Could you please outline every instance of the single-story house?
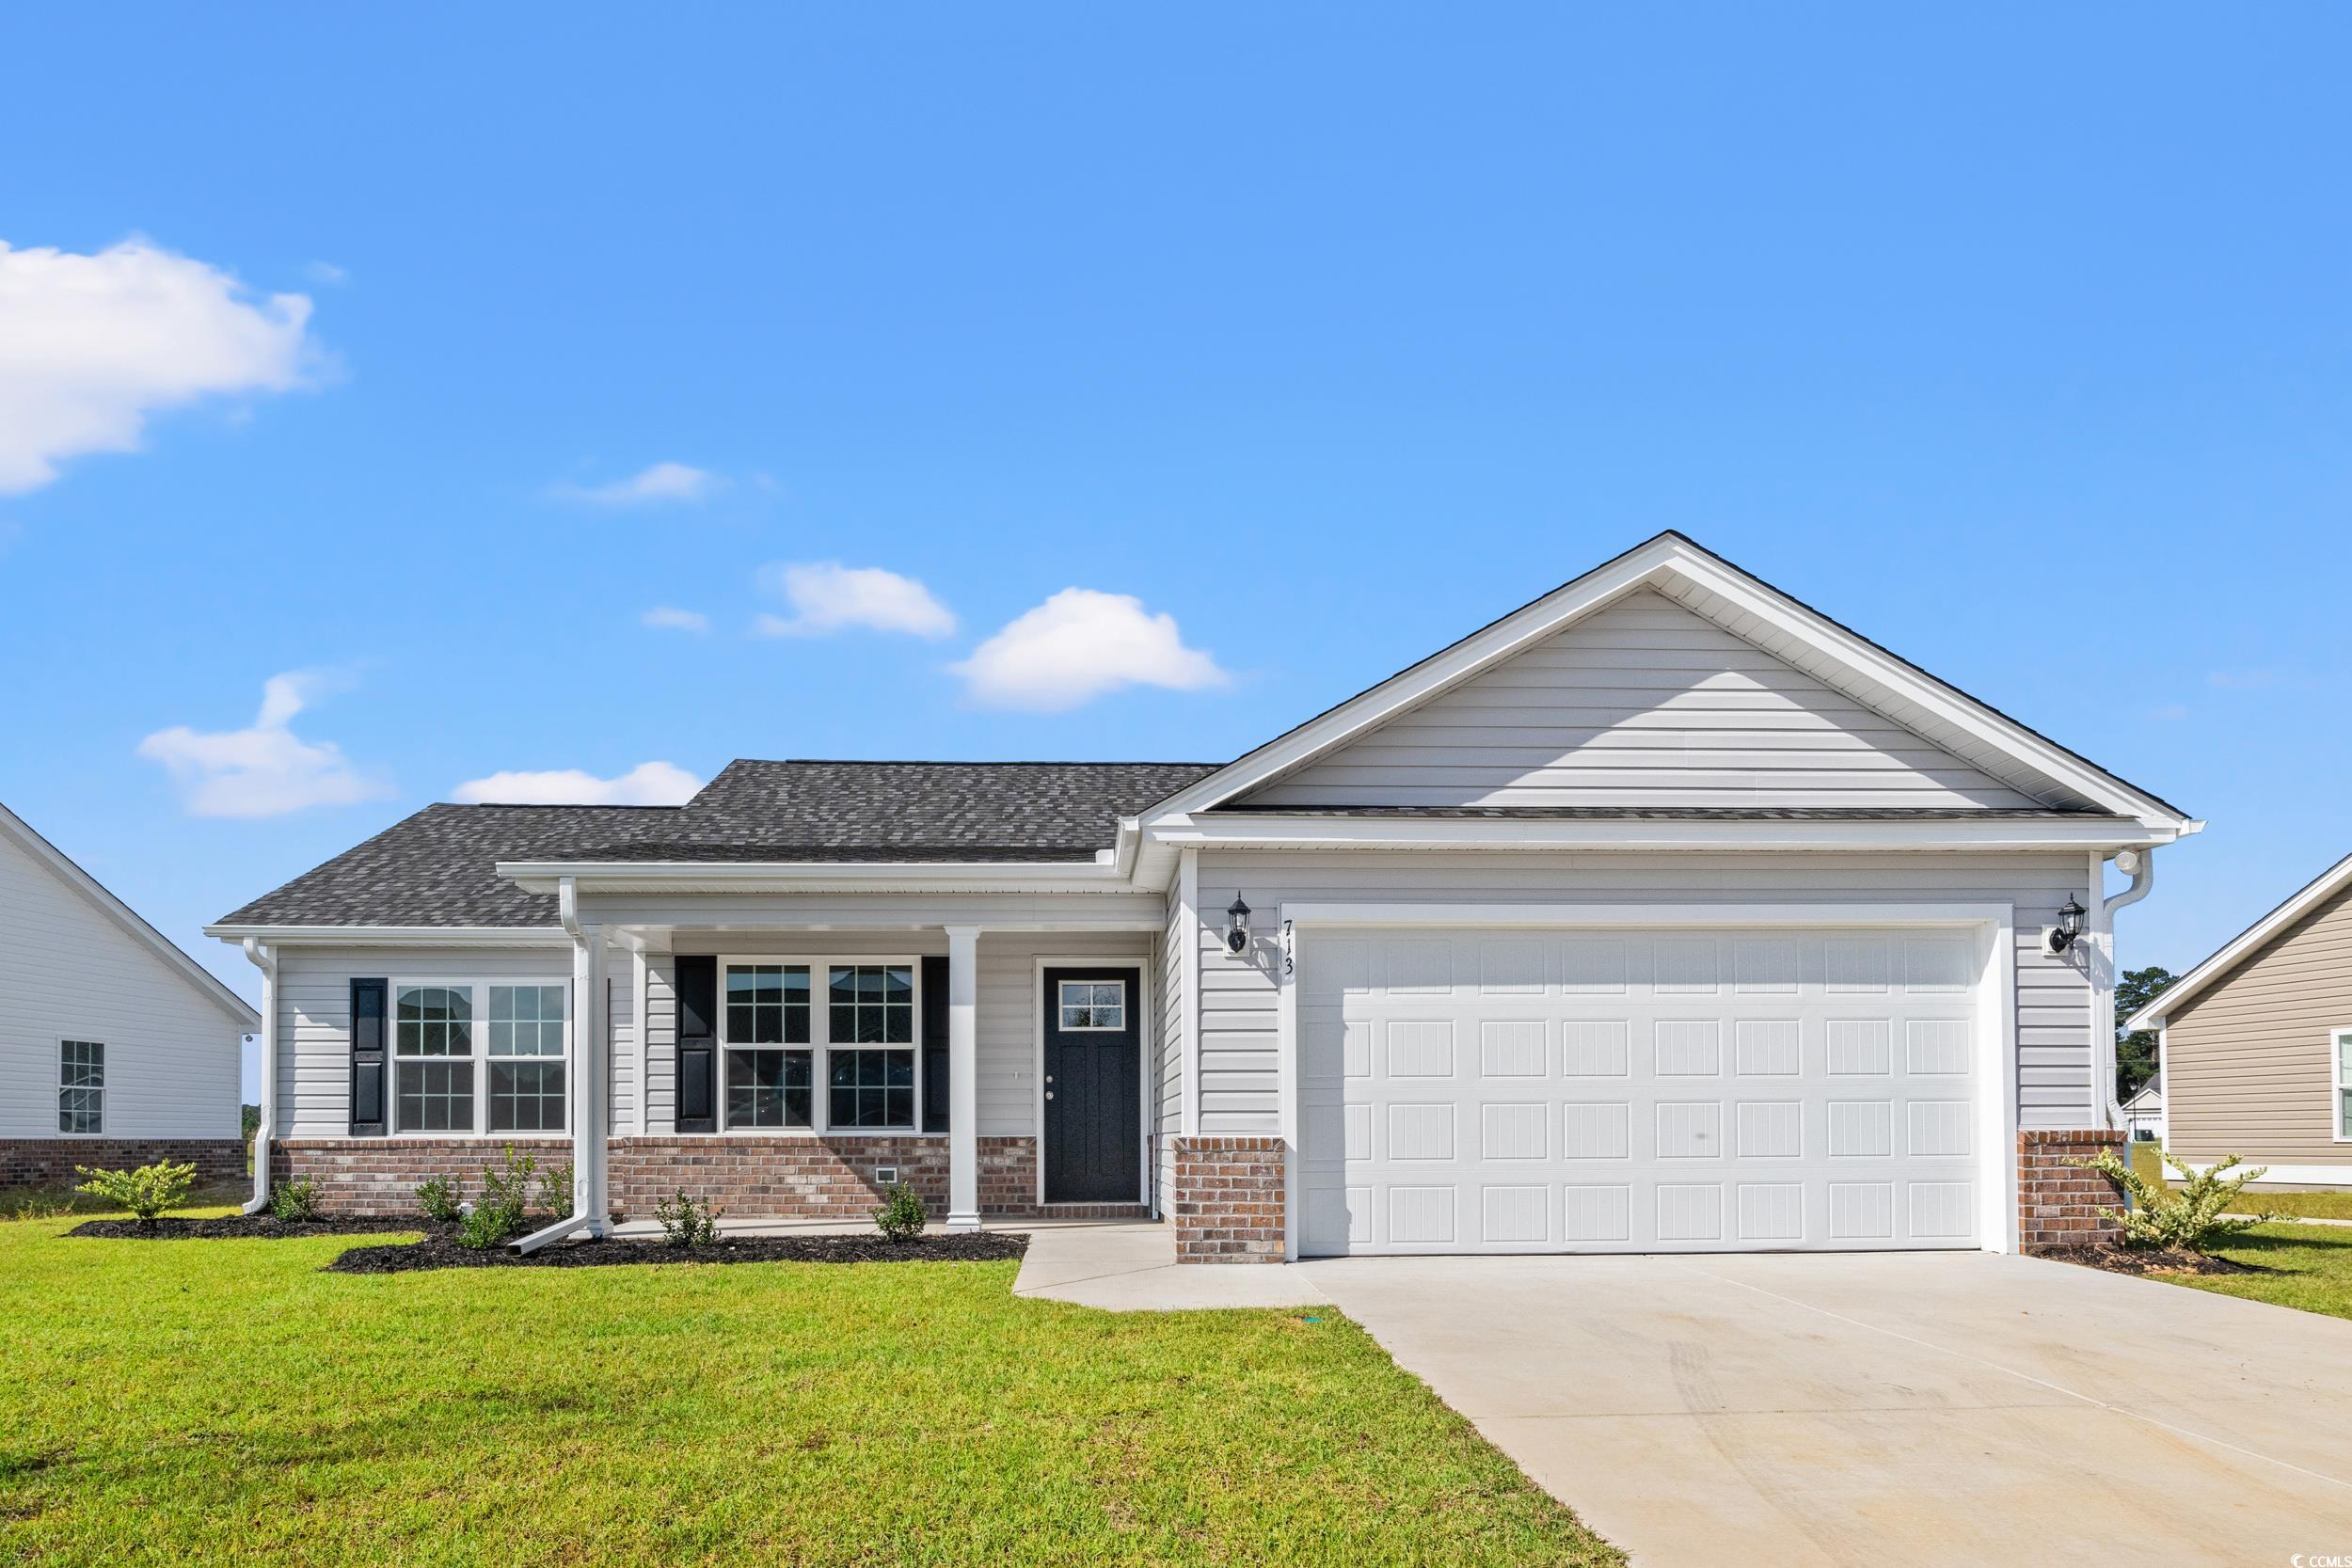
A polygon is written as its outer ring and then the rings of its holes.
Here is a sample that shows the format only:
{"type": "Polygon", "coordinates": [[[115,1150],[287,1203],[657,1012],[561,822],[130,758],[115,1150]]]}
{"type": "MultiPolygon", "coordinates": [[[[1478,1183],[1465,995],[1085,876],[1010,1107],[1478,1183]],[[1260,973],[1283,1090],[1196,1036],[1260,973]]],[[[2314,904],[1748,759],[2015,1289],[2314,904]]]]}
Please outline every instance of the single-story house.
{"type": "Polygon", "coordinates": [[[2201,1168],[2233,1153],[2267,1169],[2258,1185],[2352,1188],[2352,855],[2313,879],[2185,974],[2127,1022],[2127,1029],[2159,1031],[2158,1060],[2165,1087],[2163,1139],[2169,1151],[2201,1168]]]}
{"type": "Polygon", "coordinates": [[[573,1156],[579,1210],[538,1238],[603,1228],[680,1188],[723,1201],[731,1217],[863,1218],[882,1182],[911,1181],[951,1228],[1036,1213],[1165,1216],[1193,1261],[1343,1254],[2038,1246],[2090,1234],[2100,1189],[2063,1161],[2121,1141],[2112,1101],[2110,910],[2144,891],[2153,852],[2202,824],[1673,532],[1650,540],[1226,764],[734,762],[682,807],[432,806],[228,916],[212,930],[243,945],[263,974],[267,1169],[317,1178],[332,1205],[403,1210],[425,1175],[471,1175],[501,1141],[573,1156]],[[2104,863],[2120,857],[2134,888],[2104,898],[2104,863]]]}
{"type": "Polygon", "coordinates": [[[242,1039],[261,1026],[255,1010],[5,806],[0,806],[0,1186],[72,1183],[75,1165],[123,1167],[165,1160],[194,1163],[203,1182],[240,1180],[246,1172],[240,1092],[242,1039]]]}
{"type": "Polygon", "coordinates": [[[2162,1134],[2164,1117],[2163,1076],[2159,1073],[2146,1082],[2121,1104],[2122,1120],[2124,1131],[2132,1141],[2160,1141],[2162,1134]]]}

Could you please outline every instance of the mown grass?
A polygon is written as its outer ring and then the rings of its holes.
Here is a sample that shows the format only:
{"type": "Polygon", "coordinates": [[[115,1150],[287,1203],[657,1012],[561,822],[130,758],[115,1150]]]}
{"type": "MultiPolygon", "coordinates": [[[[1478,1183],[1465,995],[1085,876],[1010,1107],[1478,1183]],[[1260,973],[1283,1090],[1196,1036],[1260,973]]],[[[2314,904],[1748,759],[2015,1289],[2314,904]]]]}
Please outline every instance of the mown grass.
{"type": "Polygon", "coordinates": [[[698,1265],[346,1276],[317,1272],[354,1239],[148,1242],[64,1239],[70,1220],[0,1223],[0,1559],[49,1563],[560,1564],[716,1563],[1617,1563],[1621,1560],[1342,1316],[1328,1310],[1118,1315],[1009,1296],[1015,1264],[698,1265]]]}
{"type": "MultiPolygon", "coordinates": [[[[2264,1188],[2249,1188],[2244,1193],[2239,1207],[2249,1212],[2265,1212],[2308,1217],[2352,1219],[2352,1192],[2278,1192],[2264,1188]]],[[[2169,1187],[2178,1185],[2163,1164],[2155,1142],[2135,1142],[2131,1145],[2133,1168],[2147,1180],[2163,1181],[2169,1187]]]]}
{"type": "Polygon", "coordinates": [[[2204,1275],[2151,1275],[2168,1282],[2344,1318],[2352,1318],[2352,1228],[2280,1224],[2258,1227],[2208,1249],[2215,1255],[2261,1269],[2257,1274],[2204,1275]]]}

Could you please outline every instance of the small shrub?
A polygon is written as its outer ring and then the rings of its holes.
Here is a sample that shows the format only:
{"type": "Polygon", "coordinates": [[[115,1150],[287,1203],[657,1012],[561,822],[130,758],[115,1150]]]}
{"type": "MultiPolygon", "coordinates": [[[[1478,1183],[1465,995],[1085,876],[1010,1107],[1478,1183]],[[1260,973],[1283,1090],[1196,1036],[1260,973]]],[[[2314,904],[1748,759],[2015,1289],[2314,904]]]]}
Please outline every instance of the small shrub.
{"type": "Polygon", "coordinates": [[[539,1179],[535,1154],[518,1154],[510,1144],[503,1149],[503,1165],[485,1165],[483,1195],[464,1220],[458,1239],[461,1244],[482,1251],[500,1245],[524,1233],[532,1196],[539,1179]]]}
{"type": "Polygon", "coordinates": [[[421,1183],[414,1191],[420,1209],[428,1219],[439,1224],[455,1224],[464,1217],[460,1190],[457,1183],[450,1179],[437,1177],[421,1183]]]}
{"type": "Polygon", "coordinates": [[[902,1181],[892,1184],[887,1190],[884,1202],[873,1212],[875,1224],[884,1237],[893,1242],[905,1242],[920,1235],[928,1220],[927,1211],[920,1196],[911,1185],[902,1181]]]}
{"type": "Polygon", "coordinates": [[[495,1207],[485,1201],[477,1203],[465,1216],[460,1225],[455,1239],[460,1245],[477,1251],[491,1250],[503,1245],[521,1234],[524,1221],[518,1212],[507,1208],[495,1207]]]}
{"type": "Polygon", "coordinates": [[[162,1162],[128,1171],[74,1167],[87,1180],[74,1190],[112,1202],[130,1212],[140,1224],[150,1224],[166,1210],[181,1204],[193,1185],[196,1164],[162,1162]]]}
{"type": "Polygon", "coordinates": [[[541,1212],[554,1217],[567,1216],[572,1212],[574,1197],[574,1172],[570,1166],[549,1168],[539,1177],[539,1197],[541,1212]]]}
{"type": "Polygon", "coordinates": [[[682,1248],[694,1249],[710,1245],[717,1240],[718,1221],[724,1209],[708,1203],[700,1203],[681,1189],[672,1197],[657,1205],[656,1216],[669,1243],[682,1248]]]}
{"type": "Polygon", "coordinates": [[[2202,1253],[2213,1243],[2255,1226],[2282,1217],[2265,1211],[2249,1217],[2224,1217],[2235,1206],[2245,1185],[2265,1174],[2268,1167],[2256,1167],[2233,1175],[2240,1157],[2230,1154],[2201,1174],[2187,1163],[2164,1150],[2162,1157],[2179,1174],[2183,1184],[2176,1191],[2142,1176],[2110,1149],[2092,1157],[2069,1161],[2075,1167],[2094,1171],[2118,1183],[2130,1196],[2133,1206],[2128,1212],[2102,1208],[2100,1214],[2122,1225],[2128,1244],[2145,1247],[2176,1247],[2202,1253]]]}
{"type": "Polygon", "coordinates": [[[301,1223],[315,1220],[319,1215],[319,1195],[316,1182],[309,1178],[278,1183],[272,1192],[270,1205],[273,1215],[282,1223],[301,1223]]]}

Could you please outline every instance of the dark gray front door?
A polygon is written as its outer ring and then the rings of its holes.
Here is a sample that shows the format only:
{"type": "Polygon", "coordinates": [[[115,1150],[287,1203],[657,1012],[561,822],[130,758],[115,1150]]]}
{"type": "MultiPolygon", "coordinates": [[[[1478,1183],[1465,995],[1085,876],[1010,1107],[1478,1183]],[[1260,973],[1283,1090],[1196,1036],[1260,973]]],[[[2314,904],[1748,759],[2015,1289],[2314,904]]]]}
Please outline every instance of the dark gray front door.
{"type": "Polygon", "coordinates": [[[1044,1134],[1046,1202],[1137,1202],[1141,1196],[1139,971],[1133,968],[1053,968],[1044,974],[1044,1134]]]}

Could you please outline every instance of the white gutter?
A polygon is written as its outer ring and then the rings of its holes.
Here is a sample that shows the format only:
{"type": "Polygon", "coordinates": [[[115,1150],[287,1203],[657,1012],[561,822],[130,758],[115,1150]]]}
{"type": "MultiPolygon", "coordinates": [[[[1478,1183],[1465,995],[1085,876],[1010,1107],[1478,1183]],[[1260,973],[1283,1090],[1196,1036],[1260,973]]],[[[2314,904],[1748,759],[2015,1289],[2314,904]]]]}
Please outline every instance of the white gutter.
{"type": "Polygon", "coordinates": [[[574,943],[574,974],[572,1008],[573,1063],[573,1121],[572,1211],[566,1216],[510,1244],[511,1252],[524,1256],[583,1229],[600,1237],[609,1226],[607,1166],[609,1161],[608,1105],[600,969],[602,932],[580,925],[578,914],[578,890],[574,878],[563,877],[558,890],[560,923],[574,943]]]}
{"type": "Polygon", "coordinates": [[[277,1107],[278,953],[251,936],[242,942],[243,954],[262,972],[259,1080],[259,1119],[252,1146],[253,1195],[243,1208],[244,1214],[255,1214],[268,1206],[271,1196],[270,1161],[277,1107]]]}
{"type": "MultiPolygon", "coordinates": [[[[2109,969],[2120,979],[2113,958],[2114,912],[2146,897],[2153,887],[2153,847],[2123,849],[2113,858],[2117,868],[2132,878],[2126,890],[2101,901],[2101,928],[2108,935],[2109,969]]],[[[2111,1017],[2103,1025],[2108,1032],[2110,1041],[2099,1058],[2101,1069],[2098,1078],[2108,1128],[2121,1128],[2127,1119],[2115,1093],[2116,1073],[2111,1017]]],[[[2105,991],[2110,1015],[2112,1010],[2113,983],[2105,991]]]]}

